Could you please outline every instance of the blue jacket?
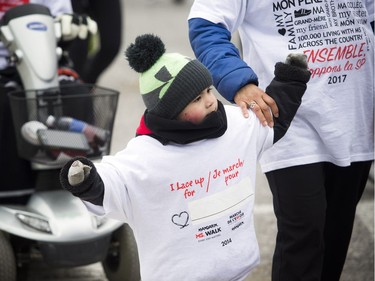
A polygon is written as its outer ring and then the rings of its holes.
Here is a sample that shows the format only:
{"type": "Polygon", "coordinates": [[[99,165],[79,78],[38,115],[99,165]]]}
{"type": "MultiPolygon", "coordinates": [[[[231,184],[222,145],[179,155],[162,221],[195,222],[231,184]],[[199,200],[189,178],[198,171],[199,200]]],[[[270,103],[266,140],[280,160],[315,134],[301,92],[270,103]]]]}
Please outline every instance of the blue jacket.
{"type": "Polygon", "coordinates": [[[255,73],[241,58],[238,49],[230,42],[231,38],[231,34],[222,24],[215,24],[209,21],[199,18],[194,18],[189,20],[189,37],[191,45],[196,57],[209,69],[213,77],[214,85],[220,94],[226,98],[229,101],[233,102],[233,99],[237,91],[247,84],[253,84],[258,85],[258,79],[255,73]],[[215,52],[210,52],[213,47],[215,48],[215,52]]]}

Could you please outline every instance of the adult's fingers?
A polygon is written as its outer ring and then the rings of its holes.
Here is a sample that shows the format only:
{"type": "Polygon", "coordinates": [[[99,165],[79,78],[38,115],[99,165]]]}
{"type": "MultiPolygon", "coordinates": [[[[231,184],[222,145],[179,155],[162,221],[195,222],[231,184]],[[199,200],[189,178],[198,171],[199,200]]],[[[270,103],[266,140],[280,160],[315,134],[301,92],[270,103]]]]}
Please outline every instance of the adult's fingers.
{"type": "Polygon", "coordinates": [[[270,125],[268,126],[273,127],[273,118],[272,114],[274,114],[277,118],[278,114],[278,110],[275,101],[257,86],[253,84],[249,84],[240,89],[237,93],[234,98],[235,103],[240,106],[243,113],[244,117],[248,117],[247,110],[249,108],[255,113],[257,117],[264,126],[270,125]]]}
{"type": "Polygon", "coordinates": [[[241,109],[242,113],[245,118],[248,118],[249,117],[248,108],[248,104],[244,101],[239,101],[239,103],[238,104],[241,109]]]}

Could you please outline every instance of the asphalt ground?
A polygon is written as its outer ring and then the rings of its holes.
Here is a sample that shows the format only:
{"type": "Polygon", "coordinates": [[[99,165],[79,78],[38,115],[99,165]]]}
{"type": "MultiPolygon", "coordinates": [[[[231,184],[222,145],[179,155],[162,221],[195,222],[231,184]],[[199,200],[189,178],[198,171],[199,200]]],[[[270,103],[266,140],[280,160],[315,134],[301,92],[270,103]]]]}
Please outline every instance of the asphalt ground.
{"type": "MultiPolygon", "coordinates": [[[[128,140],[133,137],[141,115],[145,109],[138,91],[138,74],[129,68],[128,64],[123,55],[126,47],[133,42],[136,36],[146,33],[153,33],[159,35],[165,43],[168,52],[178,52],[188,55],[193,56],[188,40],[186,20],[191,2],[187,0],[177,5],[171,0],[123,0],[123,47],[117,58],[103,74],[98,83],[99,85],[120,91],[120,98],[115,122],[111,154],[125,147],[128,140]]],[[[374,182],[369,181],[364,194],[358,206],[352,239],[341,281],[374,281],[374,182]]],[[[261,254],[261,263],[245,281],[270,281],[271,262],[275,241],[276,223],[273,211],[271,194],[265,176],[258,171],[255,211],[255,218],[256,228],[261,254]]],[[[36,264],[31,267],[28,281],[107,281],[100,263],[74,268],[49,268],[36,264]]]]}

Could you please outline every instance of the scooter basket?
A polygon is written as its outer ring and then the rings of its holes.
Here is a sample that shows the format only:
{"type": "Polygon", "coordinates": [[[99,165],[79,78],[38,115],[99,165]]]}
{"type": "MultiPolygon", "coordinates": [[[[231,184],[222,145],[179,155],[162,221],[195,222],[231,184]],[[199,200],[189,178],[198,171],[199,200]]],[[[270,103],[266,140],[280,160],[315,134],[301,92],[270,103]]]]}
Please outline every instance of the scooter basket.
{"type": "Polygon", "coordinates": [[[115,115],[116,113],[119,93],[117,91],[89,84],[77,84],[64,85],[54,88],[39,90],[15,91],[9,93],[9,97],[16,137],[18,153],[20,157],[36,163],[47,165],[53,167],[60,167],[74,156],[82,156],[92,159],[99,158],[110,153],[110,148],[115,115]]]}

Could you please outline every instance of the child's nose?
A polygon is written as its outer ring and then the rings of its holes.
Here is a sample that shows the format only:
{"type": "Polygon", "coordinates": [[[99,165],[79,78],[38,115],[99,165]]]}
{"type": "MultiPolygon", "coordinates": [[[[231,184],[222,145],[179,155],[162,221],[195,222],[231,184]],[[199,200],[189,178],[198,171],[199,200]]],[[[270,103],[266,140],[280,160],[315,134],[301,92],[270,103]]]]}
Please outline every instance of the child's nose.
{"type": "Polygon", "coordinates": [[[215,98],[216,99],[214,95],[209,95],[211,96],[208,96],[206,104],[208,108],[212,106],[215,102],[215,98]]]}

